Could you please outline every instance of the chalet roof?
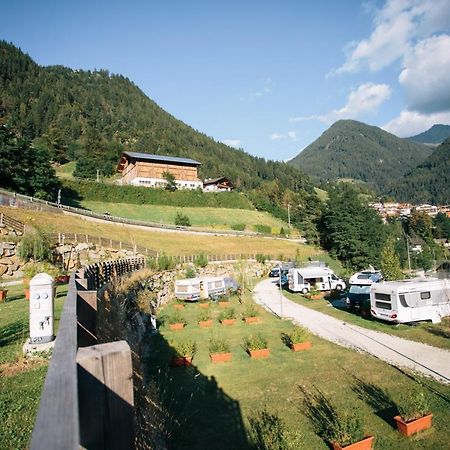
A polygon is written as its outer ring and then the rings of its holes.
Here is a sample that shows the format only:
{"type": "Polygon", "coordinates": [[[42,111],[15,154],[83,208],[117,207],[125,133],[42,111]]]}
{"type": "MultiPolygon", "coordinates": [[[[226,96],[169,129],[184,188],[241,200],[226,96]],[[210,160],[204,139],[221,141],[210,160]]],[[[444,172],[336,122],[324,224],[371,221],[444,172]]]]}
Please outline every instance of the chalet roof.
{"type": "Polygon", "coordinates": [[[205,185],[216,184],[222,182],[227,182],[230,184],[232,184],[228,178],[224,176],[223,177],[213,178],[209,178],[204,180],[203,184],[205,185]]]}
{"type": "Polygon", "coordinates": [[[195,160],[187,158],[175,157],[173,156],[161,155],[144,153],[132,152],[123,152],[123,156],[127,156],[134,159],[149,161],[154,161],[170,163],[179,164],[195,165],[198,166],[202,164],[195,160]]]}

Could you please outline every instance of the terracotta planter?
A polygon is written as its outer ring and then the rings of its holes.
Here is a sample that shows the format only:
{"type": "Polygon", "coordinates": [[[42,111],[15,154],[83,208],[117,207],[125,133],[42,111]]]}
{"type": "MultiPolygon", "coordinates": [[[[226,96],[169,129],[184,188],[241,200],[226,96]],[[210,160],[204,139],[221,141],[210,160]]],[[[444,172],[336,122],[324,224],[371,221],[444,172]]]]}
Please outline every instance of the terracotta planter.
{"type": "Polygon", "coordinates": [[[322,294],[313,294],[315,295],[310,295],[309,298],[315,300],[319,300],[323,298],[325,296],[322,294]]]}
{"type": "Polygon", "coordinates": [[[209,303],[200,303],[197,305],[201,308],[207,308],[209,307],[209,303]]]}
{"type": "Polygon", "coordinates": [[[173,324],[169,324],[170,330],[182,330],[184,328],[185,324],[183,323],[175,323],[173,324]]]}
{"type": "Polygon", "coordinates": [[[332,446],[333,450],[340,450],[344,449],[349,450],[371,450],[372,448],[373,443],[374,439],[374,436],[370,436],[358,442],[345,446],[344,447],[337,443],[332,442],[332,446]]]}
{"type": "Polygon", "coordinates": [[[184,305],[182,304],[174,304],[173,306],[174,308],[179,310],[184,308],[184,305]]]}
{"type": "Polygon", "coordinates": [[[173,367],[180,367],[191,366],[192,364],[192,356],[174,356],[170,362],[170,365],[173,367]]]}
{"type": "Polygon", "coordinates": [[[255,317],[257,316],[253,317],[248,317],[244,318],[245,323],[255,323],[259,322],[259,317],[255,317]]]}
{"type": "Polygon", "coordinates": [[[299,351],[306,350],[310,349],[312,345],[310,341],[305,341],[307,342],[296,343],[292,343],[290,346],[291,349],[295,352],[299,351]]]}
{"type": "Polygon", "coordinates": [[[236,319],[224,319],[221,321],[222,325],[233,325],[235,323],[236,319]]]}
{"type": "Polygon", "coordinates": [[[254,359],[266,358],[268,357],[270,353],[270,349],[267,348],[263,349],[249,350],[250,357],[254,359]]]}
{"type": "Polygon", "coordinates": [[[214,353],[210,354],[211,362],[214,363],[226,362],[231,361],[231,355],[233,355],[229,352],[227,353],[214,353]]]}
{"type": "Polygon", "coordinates": [[[64,284],[69,282],[70,278],[70,276],[68,275],[61,275],[57,277],[56,277],[55,281],[58,283],[64,284]]]}
{"type": "Polygon", "coordinates": [[[24,289],[25,299],[28,300],[30,299],[30,289],[24,289]]]}
{"type": "Polygon", "coordinates": [[[402,416],[395,416],[394,419],[396,423],[398,429],[402,434],[406,436],[410,436],[413,434],[429,429],[432,425],[432,418],[433,414],[429,414],[418,419],[407,422],[403,421],[402,416]]]}
{"type": "Polygon", "coordinates": [[[229,302],[219,301],[219,306],[223,308],[225,308],[229,306],[229,302]]]}
{"type": "Polygon", "coordinates": [[[211,327],[213,322],[211,318],[210,320],[203,321],[199,321],[198,323],[200,327],[211,327]]]}
{"type": "Polygon", "coordinates": [[[6,300],[7,294],[8,291],[6,290],[0,290],[0,302],[4,302],[6,300]]]}

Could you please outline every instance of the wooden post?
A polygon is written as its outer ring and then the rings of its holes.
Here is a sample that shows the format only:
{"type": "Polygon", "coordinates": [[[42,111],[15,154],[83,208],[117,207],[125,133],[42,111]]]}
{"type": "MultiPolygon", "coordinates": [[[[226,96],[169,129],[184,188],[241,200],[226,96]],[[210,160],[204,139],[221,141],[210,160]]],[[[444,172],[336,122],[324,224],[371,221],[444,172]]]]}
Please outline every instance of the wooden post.
{"type": "Polygon", "coordinates": [[[118,341],[79,349],[77,355],[78,389],[80,428],[80,445],[85,448],[108,449],[117,450],[134,448],[133,378],[130,348],[125,341],[118,341]]]}
{"type": "Polygon", "coordinates": [[[84,347],[96,344],[97,342],[97,290],[88,291],[90,290],[77,291],[77,303],[76,307],[77,313],[77,339],[78,347],[84,347]]]}

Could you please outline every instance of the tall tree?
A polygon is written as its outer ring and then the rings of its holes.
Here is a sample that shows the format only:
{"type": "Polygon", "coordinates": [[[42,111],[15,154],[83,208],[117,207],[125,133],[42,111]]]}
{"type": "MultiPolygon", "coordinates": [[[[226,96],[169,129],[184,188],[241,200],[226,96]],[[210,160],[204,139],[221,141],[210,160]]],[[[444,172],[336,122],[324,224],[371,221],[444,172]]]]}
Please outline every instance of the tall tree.
{"type": "Polygon", "coordinates": [[[404,277],[401,271],[400,262],[399,258],[395,250],[395,239],[393,236],[389,236],[386,241],[381,251],[381,262],[380,267],[384,277],[387,281],[403,279],[404,277]]]}

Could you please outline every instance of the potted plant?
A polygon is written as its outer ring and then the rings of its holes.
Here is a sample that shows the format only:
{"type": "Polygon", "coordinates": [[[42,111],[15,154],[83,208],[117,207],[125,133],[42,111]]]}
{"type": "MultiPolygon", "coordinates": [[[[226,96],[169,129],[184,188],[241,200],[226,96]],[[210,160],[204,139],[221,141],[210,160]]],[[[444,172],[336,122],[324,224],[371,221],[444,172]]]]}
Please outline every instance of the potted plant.
{"type": "Polygon", "coordinates": [[[309,293],[308,298],[315,300],[317,300],[323,298],[324,294],[324,293],[314,288],[315,289],[311,289],[309,293]]]}
{"type": "Polygon", "coordinates": [[[7,294],[8,290],[7,290],[2,287],[0,287],[0,302],[4,302],[6,300],[7,296],[7,294]]]}
{"type": "Polygon", "coordinates": [[[229,306],[230,302],[229,298],[227,297],[221,297],[218,303],[219,303],[219,307],[226,308],[229,306]]]}
{"type": "Polygon", "coordinates": [[[234,308],[229,308],[221,312],[218,318],[222,325],[232,325],[235,323],[236,319],[236,314],[234,308]]]}
{"type": "Polygon", "coordinates": [[[197,348],[195,340],[185,339],[187,340],[172,342],[171,345],[175,352],[171,360],[171,367],[191,366],[193,357],[195,355],[197,348]]]}
{"type": "Polygon", "coordinates": [[[210,314],[209,311],[201,311],[197,318],[199,326],[202,327],[211,327],[213,322],[210,314]]]}
{"type": "Polygon", "coordinates": [[[259,317],[257,315],[257,310],[254,304],[252,303],[248,303],[242,315],[243,318],[246,323],[254,323],[259,321],[259,317]]]}
{"type": "Polygon", "coordinates": [[[410,391],[404,393],[396,404],[399,413],[400,414],[394,417],[398,429],[404,436],[410,436],[421,431],[431,428],[432,424],[432,416],[429,403],[423,392],[417,390],[412,392],[410,391]]]}
{"type": "Polygon", "coordinates": [[[179,330],[183,329],[186,324],[185,320],[177,310],[176,312],[168,317],[167,320],[169,324],[169,328],[172,330],[179,330]]]}
{"type": "Polygon", "coordinates": [[[207,299],[204,299],[200,300],[198,304],[200,308],[208,308],[209,306],[209,300],[207,299]]]}
{"type": "Polygon", "coordinates": [[[258,333],[244,338],[244,347],[249,354],[251,358],[257,359],[260,358],[267,358],[270,352],[267,341],[261,334],[258,333]]]}
{"type": "Polygon", "coordinates": [[[300,326],[296,326],[289,333],[281,335],[283,340],[293,351],[298,351],[310,349],[312,345],[310,341],[308,340],[309,336],[309,332],[304,328],[300,326]]]}
{"type": "Polygon", "coordinates": [[[231,360],[231,355],[230,348],[228,343],[225,339],[218,337],[211,337],[209,341],[209,350],[211,361],[214,363],[222,362],[226,362],[231,360]]]}
{"type": "Polygon", "coordinates": [[[173,307],[178,310],[180,310],[184,308],[184,303],[180,302],[182,301],[177,300],[174,304],[173,307]]]}
{"type": "Polygon", "coordinates": [[[344,449],[349,450],[371,450],[375,436],[366,436],[364,433],[363,425],[359,417],[359,413],[357,411],[353,411],[350,413],[339,413],[334,409],[332,417],[328,422],[323,437],[331,443],[333,450],[340,450],[344,449]]]}

